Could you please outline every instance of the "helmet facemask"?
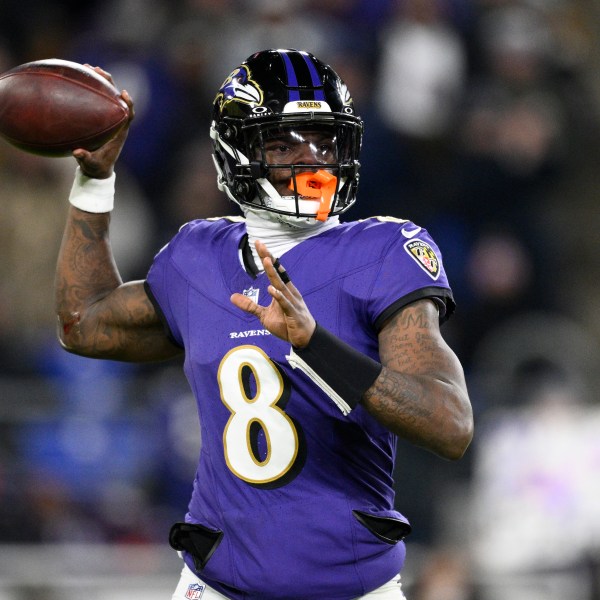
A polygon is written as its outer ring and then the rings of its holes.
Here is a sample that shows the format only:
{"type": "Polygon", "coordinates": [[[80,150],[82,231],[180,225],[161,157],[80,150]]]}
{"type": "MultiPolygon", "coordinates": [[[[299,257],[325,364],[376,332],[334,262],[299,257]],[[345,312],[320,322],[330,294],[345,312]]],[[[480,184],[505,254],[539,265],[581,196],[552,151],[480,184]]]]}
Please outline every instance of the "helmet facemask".
{"type": "Polygon", "coordinates": [[[245,119],[238,136],[238,149],[227,141],[227,131],[222,136],[213,127],[213,136],[216,148],[222,147],[221,153],[216,152],[215,161],[222,189],[238,204],[267,211],[277,220],[301,227],[310,225],[346,211],[355,201],[359,164],[356,159],[361,143],[361,127],[356,117],[327,114],[303,113],[275,118],[262,117],[245,119]],[[228,179],[234,185],[224,185],[228,179]]]}
{"type": "Polygon", "coordinates": [[[247,125],[244,129],[246,136],[246,146],[253,157],[251,170],[256,177],[257,196],[253,202],[260,207],[286,217],[285,221],[294,224],[306,223],[311,224],[315,221],[325,221],[329,215],[339,215],[350,206],[350,192],[354,190],[348,181],[355,182],[358,165],[353,159],[353,124],[340,122],[333,118],[305,118],[309,115],[303,115],[303,119],[293,118],[247,125]]]}

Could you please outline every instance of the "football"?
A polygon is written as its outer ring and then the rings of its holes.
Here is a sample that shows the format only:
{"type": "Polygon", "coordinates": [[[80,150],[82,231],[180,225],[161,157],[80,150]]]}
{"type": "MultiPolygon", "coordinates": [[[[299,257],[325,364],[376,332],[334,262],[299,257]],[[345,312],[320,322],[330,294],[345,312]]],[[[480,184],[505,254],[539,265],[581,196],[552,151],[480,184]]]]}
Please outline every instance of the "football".
{"type": "Polygon", "coordinates": [[[0,135],[11,144],[27,152],[48,156],[68,156],[76,147],[93,151],[111,139],[128,119],[129,109],[116,87],[92,69],[77,63],[60,59],[47,59],[22,64],[0,75],[0,135]]]}

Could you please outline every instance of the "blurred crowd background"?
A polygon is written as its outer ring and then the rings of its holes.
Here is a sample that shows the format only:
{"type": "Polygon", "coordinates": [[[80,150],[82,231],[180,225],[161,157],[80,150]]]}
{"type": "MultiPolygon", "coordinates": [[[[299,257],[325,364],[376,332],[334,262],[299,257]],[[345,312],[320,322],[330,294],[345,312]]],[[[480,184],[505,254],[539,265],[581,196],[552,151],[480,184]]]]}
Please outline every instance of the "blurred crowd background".
{"type": "MultiPolygon", "coordinates": [[[[404,587],[411,600],[596,600],[600,599],[600,207],[600,3],[596,0],[110,0],[96,1],[0,0],[0,73],[29,60],[57,57],[104,67],[136,100],[136,117],[118,167],[117,199],[113,222],[113,248],[124,279],[144,278],[153,256],[186,220],[236,213],[217,188],[208,135],[211,102],[224,77],[253,51],[271,47],[303,47],[334,66],[347,82],[366,124],[359,199],[346,218],[386,215],[410,219],[427,228],[441,248],[459,309],[442,330],[465,367],[476,419],[475,440],[462,461],[452,464],[400,441],[397,465],[397,506],[412,522],[404,587]]],[[[67,599],[53,589],[50,574],[35,588],[31,583],[50,556],[39,549],[77,547],[89,558],[100,548],[134,549],[128,556],[142,556],[147,546],[166,546],[169,526],[184,515],[200,443],[195,407],[178,362],[144,366],[87,360],[67,354],[57,344],[53,311],[53,273],[75,165],[73,158],[49,159],[26,154],[0,143],[0,599],[67,599]],[[24,548],[22,559],[7,560],[24,548]]],[[[149,575],[160,570],[152,560],[133,565],[149,575]]],[[[104,558],[85,562],[88,573],[102,572],[104,558]]]]}

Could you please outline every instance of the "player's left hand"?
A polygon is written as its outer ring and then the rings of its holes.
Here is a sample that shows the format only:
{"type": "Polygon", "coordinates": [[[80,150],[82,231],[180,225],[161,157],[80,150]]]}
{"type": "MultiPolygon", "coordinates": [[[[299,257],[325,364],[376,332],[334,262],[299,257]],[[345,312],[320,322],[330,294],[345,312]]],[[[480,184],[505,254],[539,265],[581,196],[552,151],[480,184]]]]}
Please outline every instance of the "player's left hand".
{"type": "Polygon", "coordinates": [[[305,303],[302,296],[287,275],[286,271],[272,256],[264,243],[257,241],[255,245],[270,283],[268,291],[272,298],[270,306],[261,306],[246,296],[236,293],[231,296],[232,303],[239,308],[257,317],[261,323],[269,332],[299,348],[306,347],[316,327],[316,322],[305,303]]]}

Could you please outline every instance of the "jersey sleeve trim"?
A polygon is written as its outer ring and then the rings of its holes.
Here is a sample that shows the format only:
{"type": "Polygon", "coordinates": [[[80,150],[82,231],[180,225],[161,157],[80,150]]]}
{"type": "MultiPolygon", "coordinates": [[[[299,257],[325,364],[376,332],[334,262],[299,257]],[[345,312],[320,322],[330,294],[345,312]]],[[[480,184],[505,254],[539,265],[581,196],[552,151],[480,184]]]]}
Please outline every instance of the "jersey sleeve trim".
{"type": "Polygon", "coordinates": [[[421,299],[429,298],[437,304],[439,309],[439,316],[440,324],[442,324],[450,318],[455,309],[455,303],[451,289],[430,286],[416,290],[397,300],[380,314],[375,321],[375,329],[379,332],[387,320],[391,318],[394,314],[409,304],[421,299]]]}
{"type": "Polygon", "coordinates": [[[183,345],[176,339],[172,332],[170,328],[166,317],[149,284],[146,279],[144,282],[144,288],[147,294],[161,321],[165,334],[170,341],[176,346],[183,349],[183,345]]]}

